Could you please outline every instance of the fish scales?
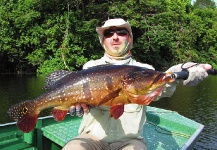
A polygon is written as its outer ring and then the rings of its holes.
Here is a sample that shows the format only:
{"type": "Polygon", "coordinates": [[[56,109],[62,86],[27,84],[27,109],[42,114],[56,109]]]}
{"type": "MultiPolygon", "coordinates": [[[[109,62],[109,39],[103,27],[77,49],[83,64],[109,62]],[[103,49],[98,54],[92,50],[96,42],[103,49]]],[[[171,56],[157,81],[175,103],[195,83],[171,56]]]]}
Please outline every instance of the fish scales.
{"type": "MultiPolygon", "coordinates": [[[[112,91],[116,91],[120,88],[121,88],[120,84],[121,72],[124,70],[116,70],[112,73],[109,72],[103,68],[99,68],[95,69],[85,70],[67,75],[64,79],[59,81],[52,87],[53,91],[47,93],[43,96],[47,99],[56,100],[52,107],[55,105],[59,105],[60,96],[63,100],[65,105],[70,106],[77,103],[87,103],[90,105],[94,106],[98,106],[99,100],[103,98],[108,96],[112,91]],[[117,75],[117,78],[113,78],[116,77],[117,75]]],[[[44,109],[44,107],[40,105],[41,109],[44,109]]]]}
{"type": "Polygon", "coordinates": [[[8,114],[14,118],[17,123],[18,128],[24,132],[28,132],[34,129],[39,113],[44,109],[48,108],[53,107],[52,113],[54,117],[57,121],[62,121],[67,113],[70,106],[78,104],[86,104],[92,107],[104,105],[105,106],[111,106],[110,112],[112,117],[117,119],[123,114],[124,108],[124,104],[133,103],[144,105],[150,103],[162,90],[164,85],[169,82],[174,82],[174,80],[171,73],[165,73],[152,70],[140,67],[135,66],[123,65],[105,65],[101,66],[98,66],[88,69],[75,72],[69,72],[67,71],[64,75],[64,70],[60,73],[56,72],[47,77],[48,84],[45,87],[48,89],[45,93],[35,99],[22,102],[13,106],[8,110],[8,114]],[[64,76],[60,78],[58,75],[64,76]]]}

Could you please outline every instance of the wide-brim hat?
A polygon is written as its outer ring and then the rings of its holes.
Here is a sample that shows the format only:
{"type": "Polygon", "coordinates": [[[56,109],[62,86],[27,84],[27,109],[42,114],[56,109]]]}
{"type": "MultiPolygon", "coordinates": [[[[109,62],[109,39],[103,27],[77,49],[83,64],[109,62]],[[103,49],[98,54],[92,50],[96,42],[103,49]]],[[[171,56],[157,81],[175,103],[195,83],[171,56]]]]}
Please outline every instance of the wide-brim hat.
{"type": "Polygon", "coordinates": [[[128,21],[124,21],[126,20],[119,18],[115,18],[117,19],[109,19],[106,21],[105,22],[103,26],[101,27],[96,27],[96,31],[98,34],[101,45],[102,43],[103,38],[104,34],[103,36],[105,30],[110,28],[111,27],[117,27],[126,28],[128,31],[132,40],[131,46],[130,48],[131,50],[133,43],[132,45],[133,41],[133,36],[131,27],[128,21]]]}

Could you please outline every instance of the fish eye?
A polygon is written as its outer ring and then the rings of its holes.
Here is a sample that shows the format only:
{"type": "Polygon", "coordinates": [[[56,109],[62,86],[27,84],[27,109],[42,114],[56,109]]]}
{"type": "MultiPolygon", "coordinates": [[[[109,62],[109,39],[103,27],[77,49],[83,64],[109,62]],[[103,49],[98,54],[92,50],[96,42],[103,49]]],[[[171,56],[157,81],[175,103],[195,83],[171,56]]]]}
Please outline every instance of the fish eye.
{"type": "Polygon", "coordinates": [[[174,80],[177,78],[176,74],[171,74],[171,79],[175,79],[174,80]]]}

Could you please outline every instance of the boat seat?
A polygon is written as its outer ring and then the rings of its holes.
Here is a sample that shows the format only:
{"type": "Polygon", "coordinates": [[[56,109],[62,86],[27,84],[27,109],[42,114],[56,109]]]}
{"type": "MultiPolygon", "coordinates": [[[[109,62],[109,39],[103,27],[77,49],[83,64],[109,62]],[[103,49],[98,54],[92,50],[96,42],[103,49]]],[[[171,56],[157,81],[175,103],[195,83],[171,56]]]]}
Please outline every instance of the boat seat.
{"type": "Polygon", "coordinates": [[[43,135],[49,139],[50,139],[54,142],[63,147],[66,143],[72,139],[74,139],[77,135],[78,137],[78,129],[80,125],[81,121],[81,118],[75,117],[74,117],[69,120],[62,122],[56,123],[58,124],[53,124],[48,126],[42,127],[43,135]]]}

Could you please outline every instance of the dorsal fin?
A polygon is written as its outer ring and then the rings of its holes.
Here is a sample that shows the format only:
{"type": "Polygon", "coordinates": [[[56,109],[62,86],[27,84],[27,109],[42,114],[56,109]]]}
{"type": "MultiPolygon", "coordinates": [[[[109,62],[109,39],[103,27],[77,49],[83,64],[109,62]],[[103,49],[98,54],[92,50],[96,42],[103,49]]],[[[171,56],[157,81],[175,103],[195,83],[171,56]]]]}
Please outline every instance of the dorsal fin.
{"type": "Polygon", "coordinates": [[[52,85],[54,85],[54,83],[58,81],[67,75],[71,73],[72,73],[72,71],[62,70],[57,70],[59,71],[55,71],[50,74],[47,76],[46,77],[45,82],[45,86],[43,88],[47,90],[52,88],[52,85]]]}

